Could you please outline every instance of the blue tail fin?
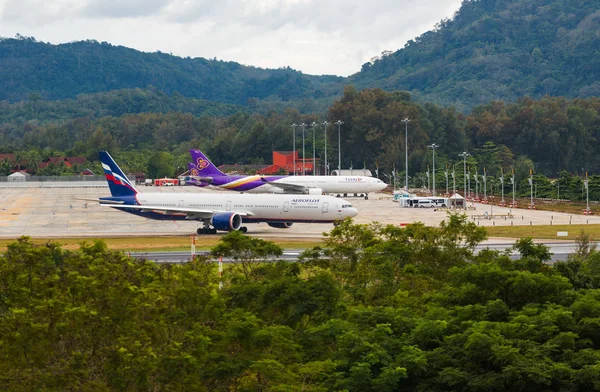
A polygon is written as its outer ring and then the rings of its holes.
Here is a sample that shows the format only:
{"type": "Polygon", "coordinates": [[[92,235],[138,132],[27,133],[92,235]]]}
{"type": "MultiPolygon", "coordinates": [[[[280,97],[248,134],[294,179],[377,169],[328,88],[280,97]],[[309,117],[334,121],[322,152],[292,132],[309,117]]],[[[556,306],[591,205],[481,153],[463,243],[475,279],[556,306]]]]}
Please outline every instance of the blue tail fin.
{"type": "Polygon", "coordinates": [[[194,164],[195,164],[198,171],[198,175],[208,177],[227,176],[217,168],[200,150],[189,150],[194,164]]]}
{"type": "Polygon", "coordinates": [[[138,192],[111,157],[109,153],[105,151],[99,152],[102,165],[110,190],[112,196],[131,196],[137,194],[138,192]]]}

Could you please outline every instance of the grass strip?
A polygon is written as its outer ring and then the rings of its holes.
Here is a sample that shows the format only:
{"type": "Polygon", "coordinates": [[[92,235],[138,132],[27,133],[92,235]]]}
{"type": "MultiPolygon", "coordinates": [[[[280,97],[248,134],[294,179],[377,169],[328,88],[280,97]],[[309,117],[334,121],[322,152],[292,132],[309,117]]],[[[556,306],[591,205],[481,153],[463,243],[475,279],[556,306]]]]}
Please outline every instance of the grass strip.
{"type": "MultiPolygon", "coordinates": [[[[101,240],[105,242],[110,250],[121,251],[147,252],[152,251],[174,251],[189,250],[191,246],[191,239],[187,236],[158,236],[156,237],[117,237],[95,238],[58,238],[54,239],[42,238],[31,238],[32,242],[36,244],[45,244],[51,242],[60,244],[63,249],[72,250],[78,250],[82,241],[91,244],[95,240],[101,240]]],[[[307,239],[297,238],[264,238],[267,240],[273,242],[285,249],[304,249],[322,245],[322,240],[311,238],[307,239]]],[[[196,250],[207,250],[213,247],[219,240],[221,236],[199,236],[196,240],[196,250]]],[[[15,242],[15,239],[0,239],[0,252],[6,251],[8,244],[15,242]]]]}
{"type": "Polygon", "coordinates": [[[554,225],[518,226],[504,226],[486,227],[489,237],[503,237],[514,238],[531,237],[536,239],[574,240],[579,236],[582,231],[590,235],[595,239],[600,239],[600,225],[589,224],[591,225],[554,225]],[[557,236],[557,232],[568,232],[568,236],[564,237],[557,236]]]}

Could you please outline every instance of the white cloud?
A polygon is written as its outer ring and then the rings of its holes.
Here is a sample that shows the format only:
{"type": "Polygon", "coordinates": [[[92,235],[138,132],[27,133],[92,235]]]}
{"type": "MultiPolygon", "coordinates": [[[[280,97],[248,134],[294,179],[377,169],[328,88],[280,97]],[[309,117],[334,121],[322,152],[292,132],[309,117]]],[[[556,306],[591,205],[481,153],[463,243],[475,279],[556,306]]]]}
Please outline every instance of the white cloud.
{"type": "Polygon", "coordinates": [[[0,0],[0,36],[13,36],[17,33],[53,43],[92,39],[152,52],[157,50],[182,56],[213,58],[239,62],[243,64],[272,68],[289,66],[309,74],[327,74],[348,75],[359,71],[362,64],[385,50],[396,50],[404,46],[405,42],[427,31],[443,18],[451,17],[460,5],[461,0],[329,0],[182,0],[0,0]]]}
{"type": "Polygon", "coordinates": [[[161,10],[169,4],[169,0],[121,0],[117,1],[95,0],[90,0],[83,9],[83,14],[86,16],[98,18],[113,18],[136,17],[140,17],[158,14],[161,10]]]}

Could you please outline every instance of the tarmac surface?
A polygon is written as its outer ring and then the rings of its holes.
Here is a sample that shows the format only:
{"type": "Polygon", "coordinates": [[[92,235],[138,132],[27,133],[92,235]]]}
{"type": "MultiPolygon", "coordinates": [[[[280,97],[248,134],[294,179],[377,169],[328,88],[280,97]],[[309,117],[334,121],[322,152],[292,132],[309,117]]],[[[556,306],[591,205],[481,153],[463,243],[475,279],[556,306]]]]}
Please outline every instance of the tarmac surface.
{"type": "MultiPolygon", "coordinates": [[[[26,187],[3,187],[0,183],[0,238],[16,238],[23,235],[39,238],[88,237],[158,236],[175,235],[192,235],[200,225],[197,221],[155,221],[132,215],[108,207],[100,206],[96,201],[98,197],[109,196],[109,191],[107,186],[89,184],[83,187],[35,187],[30,184],[26,187]]],[[[481,226],[585,224],[600,224],[600,217],[521,209],[513,209],[481,204],[470,204],[466,214],[481,226]]],[[[362,198],[345,198],[359,210],[359,215],[354,219],[356,223],[376,223],[400,225],[420,221],[428,225],[438,226],[446,217],[446,211],[429,208],[402,208],[387,194],[371,194],[369,201],[362,198]]],[[[250,234],[267,238],[320,238],[323,232],[331,230],[332,224],[295,224],[292,228],[285,230],[273,228],[264,223],[247,225],[250,234]]],[[[137,189],[142,192],[150,192],[221,193],[225,191],[193,187],[147,187],[141,186],[137,189]]]]}

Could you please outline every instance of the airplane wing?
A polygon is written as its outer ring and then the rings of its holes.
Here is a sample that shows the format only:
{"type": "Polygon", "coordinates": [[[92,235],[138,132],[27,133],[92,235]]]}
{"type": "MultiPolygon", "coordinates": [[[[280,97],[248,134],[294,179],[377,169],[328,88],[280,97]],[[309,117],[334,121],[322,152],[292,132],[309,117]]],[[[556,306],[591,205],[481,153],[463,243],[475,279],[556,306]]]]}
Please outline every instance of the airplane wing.
{"type": "Polygon", "coordinates": [[[274,182],[272,182],[263,177],[261,177],[261,181],[262,181],[274,187],[280,188],[281,189],[289,193],[292,193],[307,194],[309,188],[305,186],[293,184],[274,182]]]}
{"type": "Polygon", "coordinates": [[[213,177],[209,177],[197,176],[191,175],[193,176],[189,176],[189,178],[196,181],[200,181],[205,183],[210,184],[214,181],[214,179],[213,177]]]}
{"type": "Polygon", "coordinates": [[[115,208],[127,209],[128,208],[141,210],[144,212],[151,212],[149,211],[166,214],[186,214],[188,220],[207,220],[212,218],[216,213],[233,212],[241,216],[250,216],[255,214],[244,211],[228,211],[210,210],[179,207],[167,207],[147,205],[136,205],[114,204],[101,202],[100,205],[115,208]]]}
{"type": "MultiPolygon", "coordinates": [[[[85,201],[95,202],[99,202],[99,199],[97,198],[88,198],[75,197],[71,198],[74,200],[85,201]]],[[[119,201],[103,200],[102,202],[106,204],[122,204],[125,202],[123,201],[119,201]]]]}

